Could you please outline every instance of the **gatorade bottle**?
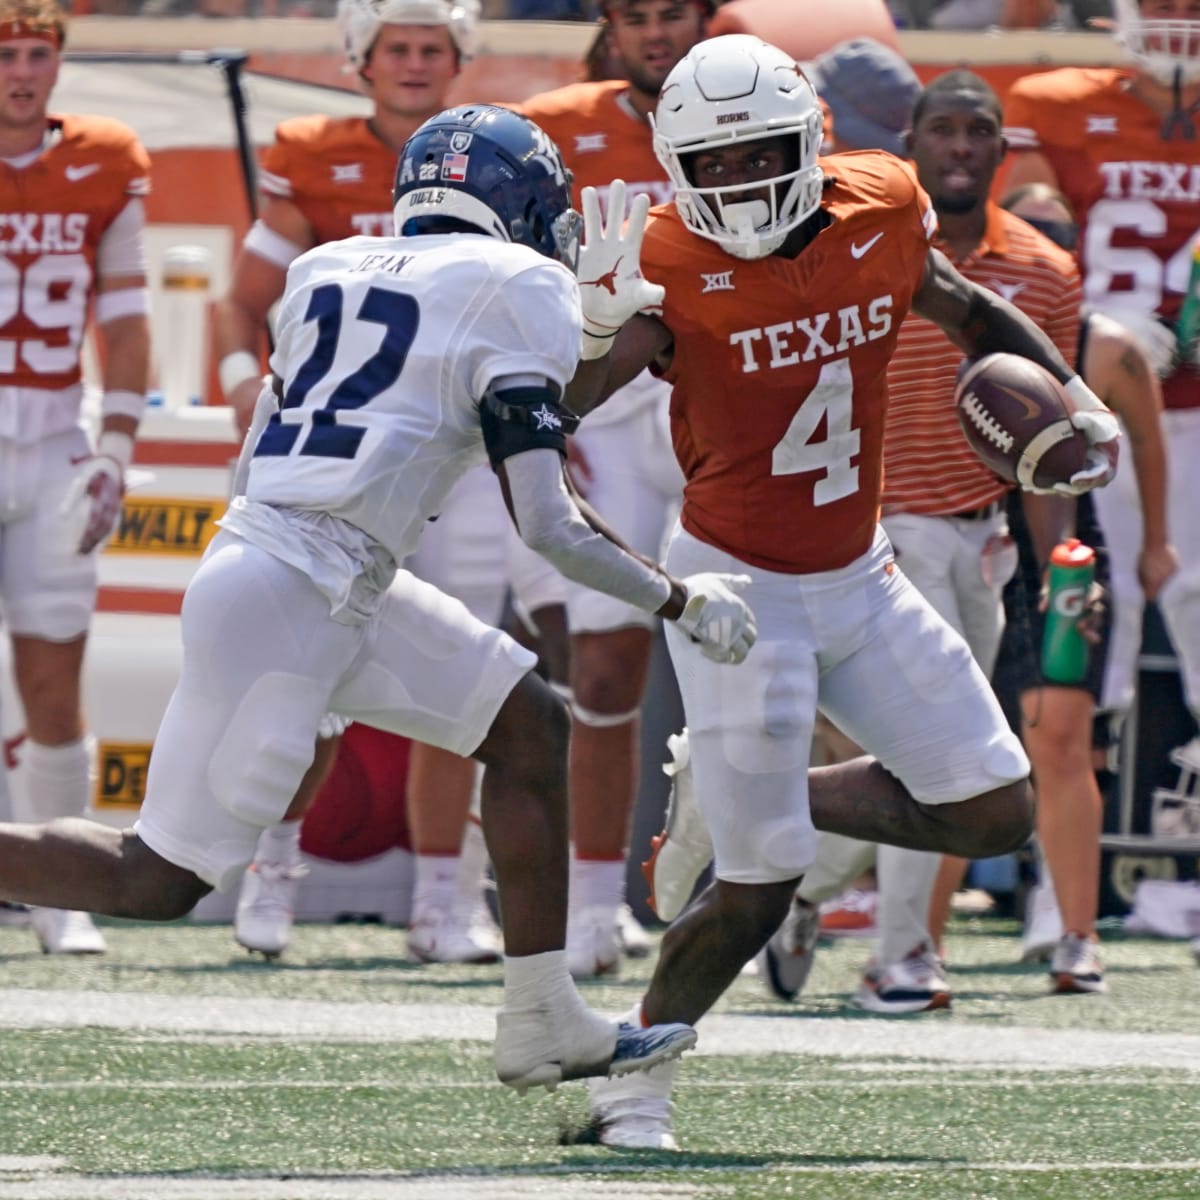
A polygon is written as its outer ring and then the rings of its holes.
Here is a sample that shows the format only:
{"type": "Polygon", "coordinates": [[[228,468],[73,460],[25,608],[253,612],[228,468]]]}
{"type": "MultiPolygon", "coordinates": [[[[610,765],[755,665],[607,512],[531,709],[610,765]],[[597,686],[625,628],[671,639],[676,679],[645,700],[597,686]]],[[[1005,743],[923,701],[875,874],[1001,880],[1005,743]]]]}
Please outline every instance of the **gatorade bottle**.
{"type": "Polygon", "coordinates": [[[1087,597],[1095,575],[1095,554],[1092,548],[1073,538],[1053,548],[1049,562],[1049,592],[1041,654],[1042,673],[1048,681],[1066,684],[1080,683],[1087,675],[1091,646],[1076,625],[1083,613],[1087,597]]]}
{"type": "Polygon", "coordinates": [[[1200,337],[1200,238],[1193,246],[1188,289],[1185,295],[1176,325],[1177,345],[1180,359],[1185,362],[1195,361],[1196,342],[1200,337]]]}

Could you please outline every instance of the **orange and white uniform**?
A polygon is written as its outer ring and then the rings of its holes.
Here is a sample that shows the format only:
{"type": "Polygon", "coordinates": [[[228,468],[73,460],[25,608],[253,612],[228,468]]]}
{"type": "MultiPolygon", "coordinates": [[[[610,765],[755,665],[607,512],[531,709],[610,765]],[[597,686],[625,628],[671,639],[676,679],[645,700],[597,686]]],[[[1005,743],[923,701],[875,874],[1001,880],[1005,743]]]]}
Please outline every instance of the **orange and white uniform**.
{"type": "Polygon", "coordinates": [[[0,589],[6,622],[13,631],[64,641],[85,632],[95,603],[96,556],[79,554],[68,544],[58,509],[80,461],[91,452],[81,421],[81,353],[98,275],[135,274],[143,265],[112,264],[112,238],[123,236],[123,213],[149,191],[149,158],[129,127],[104,117],[50,115],[42,150],[13,161],[0,161],[0,546],[0,589]]]}
{"type": "MultiPolygon", "coordinates": [[[[592,468],[586,491],[588,502],[635,550],[657,560],[678,509],[682,478],[671,447],[667,416],[670,389],[646,371],[586,417],[574,439],[592,468]]],[[[556,143],[574,176],[575,203],[578,208],[583,187],[597,188],[604,211],[612,179],[625,180],[629,198],[646,193],[654,204],[667,203],[674,189],[653,151],[650,125],[628,105],[624,80],[573,84],[530,98],[517,109],[542,127],[556,143]]],[[[601,593],[566,583],[564,593],[572,632],[596,632],[631,626],[653,627],[658,619],[601,593]]]]}
{"type": "MultiPolygon", "coordinates": [[[[391,236],[394,228],[392,197],[398,156],[373,134],[365,117],[337,118],[313,115],[288,120],[277,126],[275,139],[264,155],[259,181],[264,193],[292,202],[306,218],[318,244],[357,236],[391,236]]],[[[473,614],[493,626],[500,622],[507,580],[507,564],[503,548],[509,521],[491,469],[485,465],[467,473],[454,489],[437,521],[428,527],[416,551],[404,562],[407,569],[464,602],[473,614]]]]}
{"type": "Polygon", "coordinates": [[[1023,777],[1028,764],[963,640],[939,618],[898,570],[879,523],[888,363],[923,272],[936,221],[929,201],[905,163],[869,151],[823,160],[828,185],[821,206],[833,220],[796,256],[743,261],[687,231],[672,209],[653,210],[643,246],[642,273],[666,288],[662,319],[674,336],[671,415],[676,450],[686,476],[683,512],[666,561],[673,574],[724,570],[751,576],[745,598],[758,617],[758,643],[737,671],[710,671],[677,630],[666,631],[687,714],[699,803],[713,833],[718,876],[731,882],[758,883],[795,878],[812,863],[816,843],[806,796],[812,728],[818,706],[925,803],[952,802],[1023,777]]]}
{"type": "Polygon", "coordinates": [[[358,235],[389,236],[393,233],[392,196],[398,156],[371,132],[366,117],[336,118],[314,115],[285,120],[277,127],[274,143],[265,151],[258,183],[265,194],[290,201],[299,209],[313,229],[315,244],[358,235]]]}
{"type": "MultiPolygon", "coordinates": [[[[1175,321],[1189,285],[1193,246],[1200,235],[1200,140],[1185,136],[1164,137],[1164,119],[1129,90],[1131,70],[1066,68],[1016,81],[1007,101],[1005,134],[1013,151],[1036,150],[1048,159],[1080,222],[1084,302],[1102,310],[1126,307],[1175,321]]],[[[1163,426],[1168,459],[1168,531],[1181,565],[1162,590],[1157,600],[1179,657],[1187,705],[1200,718],[1200,494],[1195,465],[1200,459],[1200,365],[1185,362],[1163,381],[1163,426]]],[[[1115,621],[1102,706],[1126,711],[1133,702],[1144,598],[1135,571],[1141,540],[1140,509],[1130,457],[1125,454],[1114,483],[1096,493],[1095,504],[1111,553],[1115,621]]]]}
{"type": "MultiPolygon", "coordinates": [[[[1069,68],[1016,80],[1006,102],[1005,134],[1013,151],[1038,151],[1055,169],[1058,185],[1071,202],[1081,226],[1080,247],[1084,302],[1099,309],[1125,307],[1175,320],[1188,287],[1192,245],[1200,232],[1200,141],[1184,137],[1162,138],[1163,118],[1129,91],[1130,70],[1069,68]]],[[[1200,368],[1192,364],[1181,367],[1163,383],[1165,408],[1200,408],[1200,368]]]]}

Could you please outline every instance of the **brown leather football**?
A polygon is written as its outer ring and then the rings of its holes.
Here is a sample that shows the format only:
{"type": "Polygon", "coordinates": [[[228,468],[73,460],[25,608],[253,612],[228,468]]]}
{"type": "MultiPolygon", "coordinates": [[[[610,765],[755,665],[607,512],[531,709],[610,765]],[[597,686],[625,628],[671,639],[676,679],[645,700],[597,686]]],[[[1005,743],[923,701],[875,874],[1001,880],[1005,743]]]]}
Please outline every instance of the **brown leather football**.
{"type": "Polygon", "coordinates": [[[1067,480],[1084,466],[1088,447],[1085,436],[1071,424],[1071,404],[1061,385],[1040,365],[1016,354],[996,353],[976,359],[966,359],[959,370],[955,395],[957,414],[968,443],[989,468],[1005,480],[1023,487],[1047,488],[1067,480]]]}

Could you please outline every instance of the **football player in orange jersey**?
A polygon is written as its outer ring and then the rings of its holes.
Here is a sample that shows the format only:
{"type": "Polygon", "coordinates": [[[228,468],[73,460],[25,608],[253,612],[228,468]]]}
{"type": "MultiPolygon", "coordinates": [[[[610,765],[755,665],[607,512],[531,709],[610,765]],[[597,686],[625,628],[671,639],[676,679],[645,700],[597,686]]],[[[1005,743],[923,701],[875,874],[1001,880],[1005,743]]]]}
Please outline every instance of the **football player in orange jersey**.
{"type": "MultiPolygon", "coordinates": [[[[962,277],[930,242],[937,224],[929,200],[906,165],[887,154],[867,152],[818,160],[822,116],[809,81],[787,54],[752,37],[734,35],[698,44],[667,78],[654,119],[656,148],[676,185],[674,204],[655,209],[646,228],[638,272],[638,226],[602,228],[595,196],[585,193],[585,245],[579,268],[584,316],[583,360],[567,393],[570,407],[584,414],[635,373],[651,365],[671,382],[673,441],[686,477],[683,510],[666,558],[675,570],[735,570],[749,576],[759,640],[739,672],[709,673],[688,641],[666,630],[690,732],[695,801],[713,837],[716,881],[668,929],[638,1020],[699,1019],[782,922],[798,879],[813,861],[816,829],[918,849],[998,854],[1021,846],[1033,827],[1028,761],[966,644],[903,577],[878,522],[887,365],[909,308],[938,324],[970,355],[1012,351],[1036,360],[1065,385],[1090,446],[1087,468],[1056,487],[1072,495],[1108,481],[1115,466],[1118,424],[1033,321],[1000,297],[962,277]],[[818,706],[871,756],[809,770],[809,750],[818,706]]],[[[626,1083],[607,1081],[592,1089],[593,1115],[605,1145],[670,1147],[670,1071],[626,1083]]]]}
{"type": "MultiPolygon", "coordinates": [[[[248,424],[261,379],[258,348],[269,310],[282,293],[289,263],[312,246],[358,234],[377,235],[392,229],[390,200],[399,149],[423,121],[443,108],[446,93],[471,49],[479,0],[341,0],[337,17],[349,61],[374,105],[372,116],[335,119],[317,115],[282,122],[265,156],[260,180],[266,203],[237,256],[231,289],[214,313],[221,385],[243,432],[248,424]]],[[[463,862],[463,891],[459,892],[459,850],[477,769],[471,760],[416,742],[409,759],[405,798],[416,861],[409,949],[420,960],[495,961],[498,954],[494,926],[479,902],[479,864],[472,874],[463,862]]],[[[491,473],[482,467],[466,476],[406,567],[464,601],[476,615],[494,625],[500,618],[505,585],[504,558],[493,549],[504,545],[505,525],[491,473]]],[[[304,872],[299,847],[301,820],[337,755],[337,736],[319,742],[317,756],[286,821],[263,832],[259,853],[244,879],[234,924],[236,939],[249,949],[273,956],[283,951],[290,937],[296,889],[304,872]]],[[[468,841],[483,853],[477,824],[467,826],[468,841]]],[[[324,731],[336,735],[336,719],[324,731]]]]}
{"type": "MultiPolygon", "coordinates": [[[[1180,564],[1156,599],[1179,659],[1185,702],[1200,723],[1200,523],[1194,519],[1200,497],[1194,465],[1200,458],[1200,345],[1176,326],[1185,296],[1200,284],[1193,253],[1200,227],[1200,143],[1196,112],[1200,101],[1200,5],[1194,0],[1115,0],[1116,33],[1133,59],[1129,66],[1104,69],[1066,68],[1018,80],[1008,97],[1006,136],[1015,155],[1009,178],[1012,187],[1039,181],[1061,189],[1078,216],[1085,303],[1119,321],[1137,336],[1162,377],[1169,486],[1168,520],[1180,564]]],[[[1123,714],[1133,704],[1144,596],[1132,572],[1122,570],[1113,577],[1115,620],[1103,706],[1123,714]]],[[[1100,518],[1116,562],[1136,562],[1140,533],[1131,480],[1125,475],[1111,492],[1097,497],[1100,518]]],[[[1181,788],[1200,779],[1200,732],[1170,755],[1181,771],[1181,788]]]]}
{"type": "MultiPolygon", "coordinates": [[[[26,739],[19,750],[27,786],[13,797],[16,817],[27,821],[79,815],[88,805],[92,750],[81,708],[81,669],[97,585],[97,551],[115,527],[148,382],[150,344],[143,233],[149,159],[130,128],[106,118],[52,114],[47,110],[60,68],[67,19],[54,0],[0,0],[0,274],[0,474],[6,490],[0,518],[0,607],[9,630],[16,687],[24,708],[26,739]],[[91,306],[104,353],[98,437],[93,445],[81,426],[81,346],[91,306]]],[[[32,922],[45,951],[52,953],[100,953],[105,940],[86,914],[43,908],[32,911],[32,922]]]]}
{"type": "MultiPolygon", "coordinates": [[[[637,792],[640,711],[647,682],[656,619],[592,590],[565,586],[570,641],[569,677],[573,726],[570,763],[572,817],[571,906],[567,946],[572,973],[578,978],[614,973],[619,967],[621,953],[648,953],[648,939],[624,902],[630,822],[637,792]]],[[[544,127],[558,145],[575,178],[576,196],[584,186],[595,186],[607,202],[609,182],[622,178],[627,196],[649,195],[656,203],[668,200],[673,187],[653,150],[649,119],[667,73],[704,35],[713,6],[708,0],[608,0],[603,7],[610,37],[625,66],[627,79],[574,84],[533,97],[518,108],[544,127]]],[[[659,552],[678,510],[682,479],[671,449],[667,421],[668,388],[647,373],[632,382],[580,429],[573,441],[578,456],[577,473],[590,505],[637,550],[652,556],[659,552]]]]}

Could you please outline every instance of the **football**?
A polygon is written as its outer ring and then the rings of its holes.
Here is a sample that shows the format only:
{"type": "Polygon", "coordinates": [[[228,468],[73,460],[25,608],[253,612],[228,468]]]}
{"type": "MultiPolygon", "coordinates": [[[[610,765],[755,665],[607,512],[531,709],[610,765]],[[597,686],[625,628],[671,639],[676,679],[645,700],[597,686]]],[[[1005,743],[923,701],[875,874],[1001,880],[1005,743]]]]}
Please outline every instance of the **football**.
{"type": "Polygon", "coordinates": [[[1047,488],[1067,480],[1084,466],[1088,448],[1086,437],[1071,424],[1071,405],[1061,385],[1039,364],[1018,355],[997,352],[977,359],[967,359],[959,369],[955,397],[957,415],[969,445],[988,467],[1006,481],[1025,487],[1047,488]]]}

